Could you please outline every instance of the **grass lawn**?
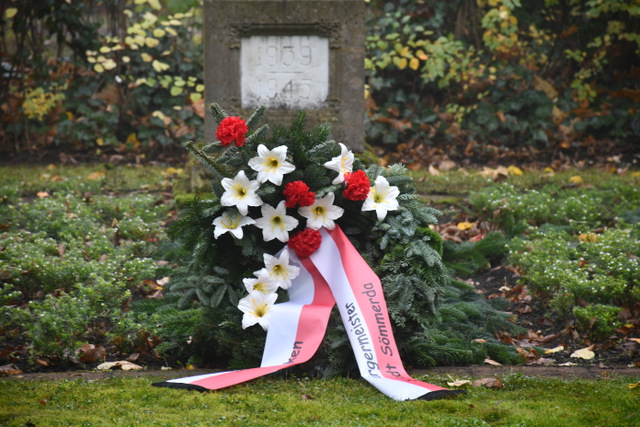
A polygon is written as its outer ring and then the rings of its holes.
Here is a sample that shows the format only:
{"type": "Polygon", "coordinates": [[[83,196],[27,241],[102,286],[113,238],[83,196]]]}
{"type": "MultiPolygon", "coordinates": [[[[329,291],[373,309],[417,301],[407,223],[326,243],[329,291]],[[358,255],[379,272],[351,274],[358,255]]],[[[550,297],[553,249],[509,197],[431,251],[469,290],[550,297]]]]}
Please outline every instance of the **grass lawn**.
{"type": "MultiPolygon", "coordinates": [[[[159,379],[151,377],[133,378],[112,378],[94,381],[73,380],[55,381],[25,381],[3,380],[0,384],[0,424],[10,426],[58,426],[63,425],[86,426],[119,426],[148,425],[178,426],[233,425],[370,425],[403,426],[407,425],[450,426],[502,425],[507,426],[628,426],[640,424],[640,386],[631,388],[639,379],[563,380],[526,377],[519,373],[500,377],[504,388],[468,387],[466,395],[445,400],[396,402],[383,395],[363,381],[344,378],[328,380],[268,378],[218,391],[205,393],[152,387],[151,383],[159,379]]],[[[419,379],[444,386],[451,378],[425,376],[419,379]]]]}

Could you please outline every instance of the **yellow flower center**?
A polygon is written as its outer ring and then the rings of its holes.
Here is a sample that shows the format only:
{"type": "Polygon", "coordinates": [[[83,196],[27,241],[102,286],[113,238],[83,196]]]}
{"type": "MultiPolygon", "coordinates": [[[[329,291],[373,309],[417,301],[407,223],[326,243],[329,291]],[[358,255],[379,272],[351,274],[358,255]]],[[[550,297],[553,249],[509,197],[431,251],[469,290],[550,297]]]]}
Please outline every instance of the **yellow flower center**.
{"type": "Polygon", "coordinates": [[[325,214],[325,210],[324,207],[320,206],[316,206],[313,210],[316,216],[323,216],[323,218],[325,214]]]}
{"type": "Polygon", "coordinates": [[[266,292],[265,286],[264,283],[260,282],[256,282],[258,283],[255,283],[253,289],[258,291],[265,292],[266,292]]]}
{"type": "Polygon", "coordinates": [[[282,218],[279,216],[275,216],[271,219],[271,223],[275,226],[282,227],[282,222],[283,224],[282,218]]]}
{"type": "Polygon", "coordinates": [[[280,167],[280,164],[278,159],[273,157],[268,157],[270,158],[266,158],[264,165],[269,169],[276,169],[280,167]]]}
{"type": "Polygon", "coordinates": [[[264,303],[260,306],[255,308],[255,309],[254,313],[256,317],[262,317],[268,312],[267,303],[264,303]]]}
{"type": "Polygon", "coordinates": [[[236,195],[237,198],[243,198],[247,196],[247,189],[241,185],[237,184],[234,188],[236,195]]]}

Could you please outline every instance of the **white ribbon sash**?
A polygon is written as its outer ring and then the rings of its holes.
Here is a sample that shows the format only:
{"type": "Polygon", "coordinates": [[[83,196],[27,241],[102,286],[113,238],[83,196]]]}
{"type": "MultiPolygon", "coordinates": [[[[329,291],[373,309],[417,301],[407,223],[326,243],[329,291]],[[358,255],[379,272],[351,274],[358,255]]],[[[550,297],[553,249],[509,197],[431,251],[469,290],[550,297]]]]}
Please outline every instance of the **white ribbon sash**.
{"type": "Polygon", "coordinates": [[[333,231],[322,230],[322,243],[319,249],[308,258],[300,259],[290,250],[290,262],[300,267],[300,275],[294,280],[289,290],[290,301],[273,305],[261,366],[257,368],[224,372],[181,378],[153,384],[155,386],[204,390],[220,389],[275,372],[282,369],[308,361],[315,353],[323,340],[332,307],[336,302],[349,337],[362,377],[388,396],[396,400],[435,399],[458,393],[454,391],[413,379],[406,372],[402,364],[393,334],[380,280],[344,234],[337,226],[333,231]]]}

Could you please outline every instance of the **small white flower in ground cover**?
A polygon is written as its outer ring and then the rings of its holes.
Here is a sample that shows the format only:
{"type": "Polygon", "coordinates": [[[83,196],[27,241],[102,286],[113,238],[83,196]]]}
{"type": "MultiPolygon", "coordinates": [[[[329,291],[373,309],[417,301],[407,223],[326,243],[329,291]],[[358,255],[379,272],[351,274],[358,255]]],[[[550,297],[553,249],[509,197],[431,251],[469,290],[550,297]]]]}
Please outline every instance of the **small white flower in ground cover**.
{"type": "Polygon", "coordinates": [[[246,225],[250,225],[255,223],[255,220],[247,216],[242,215],[234,211],[225,211],[221,216],[214,219],[213,225],[215,225],[214,236],[216,239],[221,235],[227,232],[231,233],[236,239],[243,239],[243,232],[242,227],[246,225]]]}
{"type": "Polygon", "coordinates": [[[248,293],[255,291],[261,292],[266,294],[270,294],[276,292],[278,285],[269,275],[268,271],[264,268],[260,270],[255,272],[254,271],[255,278],[244,278],[243,282],[248,293]]]}
{"type": "Polygon", "coordinates": [[[294,217],[286,215],[285,201],[283,199],[276,208],[274,208],[268,204],[263,204],[261,210],[263,216],[255,221],[256,227],[262,229],[263,237],[264,241],[270,241],[275,238],[284,243],[286,243],[289,239],[289,231],[293,230],[298,225],[299,221],[294,217]]]}
{"type": "Polygon", "coordinates": [[[268,328],[269,321],[271,316],[271,310],[277,298],[277,294],[275,293],[268,294],[258,291],[253,291],[239,301],[238,308],[244,313],[242,321],[242,327],[245,329],[257,323],[266,331],[268,328]]]}
{"type": "Polygon", "coordinates": [[[239,211],[242,215],[247,215],[249,206],[260,206],[263,202],[256,192],[259,187],[259,182],[256,180],[249,180],[246,176],[244,171],[240,171],[233,179],[225,178],[220,182],[225,190],[221,198],[221,204],[224,206],[236,206],[239,211]]]}
{"type": "Polygon", "coordinates": [[[335,197],[334,192],[330,192],[322,198],[316,200],[311,206],[298,208],[299,214],[307,219],[307,227],[313,229],[317,230],[323,227],[331,230],[335,228],[334,220],[339,218],[344,214],[344,209],[338,206],[333,204],[335,197]]]}
{"type": "Polygon", "coordinates": [[[332,184],[336,185],[337,184],[344,182],[344,177],[345,173],[351,173],[352,171],[354,159],[354,154],[342,143],[338,143],[341,148],[341,153],[339,156],[332,158],[332,160],[325,163],[324,166],[327,168],[338,172],[338,176],[333,180],[332,184]]]}
{"type": "Polygon", "coordinates": [[[263,254],[263,256],[265,267],[270,277],[283,289],[288,289],[292,284],[292,280],[298,276],[301,268],[289,264],[289,254],[286,249],[281,252],[279,258],[268,254],[263,254]]]}
{"type": "Polygon", "coordinates": [[[290,173],[295,170],[295,166],[286,161],[287,146],[283,145],[270,150],[265,145],[261,144],[258,147],[258,156],[249,160],[248,165],[254,170],[258,172],[257,180],[261,183],[269,181],[276,185],[281,185],[284,174],[290,173]]]}
{"type": "Polygon", "coordinates": [[[395,186],[390,186],[386,178],[382,176],[378,176],[374,184],[371,188],[369,194],[362,207],[362,211],[368,211],[375,210],[379,221],[383,221],[386,216],[388,211],[397,210],[399,206],[397,199],[399,192],[398,188],[395,186]]]}

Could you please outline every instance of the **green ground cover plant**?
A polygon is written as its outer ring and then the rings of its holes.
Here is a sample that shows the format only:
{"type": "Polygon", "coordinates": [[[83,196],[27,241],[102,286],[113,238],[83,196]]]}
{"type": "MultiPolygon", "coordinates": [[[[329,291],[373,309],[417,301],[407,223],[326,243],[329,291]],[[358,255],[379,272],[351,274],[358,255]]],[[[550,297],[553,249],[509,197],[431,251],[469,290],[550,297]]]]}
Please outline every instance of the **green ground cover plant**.
{"type": "Polygon", "coordinates": [[[523,230],[523,234],[517,236],[508,244],[509,254],[507,260],[522,273],[521,281],[528,285],[538,304],[548,307],[550,314],[567,327],[572,325],[593,342],[600,342],[610,337],[622,326],[635,327],[636,316],[640,308],[640,248],[640,225],[637,208],[640,204],[640,192],[636,176],[620,177],[610,174],[600,174],[598,180],[584,181],[581,177],[563,185],[558,182],[546,183],[536,188],[517,188],[509,183],[488,187],[471,195],[471,204],[504,228],[523,230]]]}
{"type": "MultiPolygon", "coordinates": [[[[379,425],[402,426],[411,425],[470,426],[498,425],[511,426],[535,426],[636,425],[640,419],[640,398],[636,379],[626,378],[591,380],[573,380],[545,379],[511,374],[497,377],[503,388],[467,387],[467,394],[449,400],[396,402],[384,396],[362,381],[345,378],[326,380],[302,378],[268,378],[216,392],[200,393],[150,387],[155,378],[115,378],[93,381],[74,380],[52,381],[26,381],[4,380],[0,381],[0,422],[8,426],[31,424],[40,426],[69,425],[95,426],[99,425],[122,426],[142,425],[185,426],[226,425],[379,425]]],[[[458,378],[427,375],[418,379],[444,385],[458,378]]]]}
{"type": "MultiPolygon", "coordinates": [[[[171,270],[158,264],[157,252],[160,244],[166,239],[165,226],[174,205],[159,192],[148,191],[139,180],[149,178],[150,170],[106,170],[102,167],[66,169],[51,168],[3,168],[4,180],[0,192],[4,195],[0,207],[0,280],[0,312],[3,320],[1,342],[6,345],[19,344],[15,349],[27,354],[32,363],[39,358],[47,358],[52,363],[65,362],[83,344],[99,344],[113,347],[114,352],[127,352],[137,347],[147,334],[155,333],[157,321],[153,316],[141,316],[128,308],[132,295],[144,288],[145,281],[163,277],[171,270]],[[113,185],[124,187],[126,197],[112,192],[113,185]]],[[[162,175],[158,169],[153,175],[162,175]]],[[[158,183],[156,189],[164,188],[158,183]]]]}

